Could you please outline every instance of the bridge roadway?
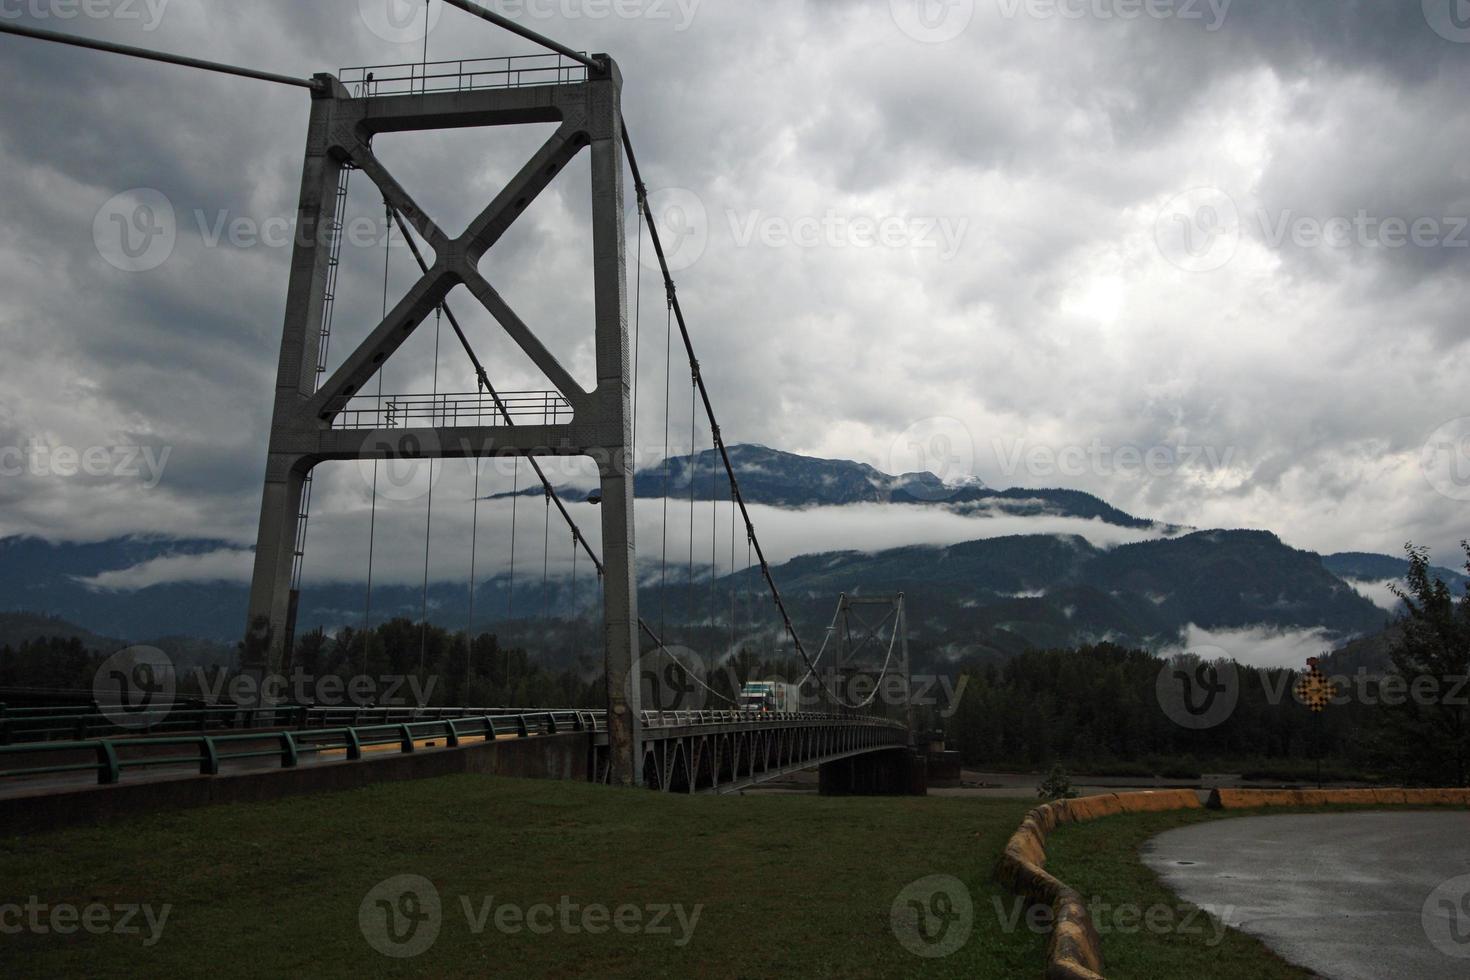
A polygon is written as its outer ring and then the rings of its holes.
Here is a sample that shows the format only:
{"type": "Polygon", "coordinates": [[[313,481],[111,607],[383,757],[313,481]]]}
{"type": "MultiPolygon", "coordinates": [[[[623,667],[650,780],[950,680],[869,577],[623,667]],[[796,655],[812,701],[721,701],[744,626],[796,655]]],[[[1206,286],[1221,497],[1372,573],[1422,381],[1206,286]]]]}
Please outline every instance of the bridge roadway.
{"type": "MultiPolygon", "coordinates": [[[[431,718],[335,728],[313,727],[304,716],[300,726],[102,736],[83,739],[31,741],[0,747],[0,799],[79,791],[102,784],[211,778],[220,775],[362,763],[412,753],[475,749],[488,744],[554,740],[571,763],[564,771],[584,773],[593,781],[609,782],[608,743],[605,712],[585,710],[471,713],[466,709],[426,709],[431,718]]],[[[666,792],[731,792],[802,769],[876,752],[906,749],[909,735],[904,725],[887,719],[804,713],[789,714],[706,711],[650,712],[643,712],[645,785],[666,792]]]]}

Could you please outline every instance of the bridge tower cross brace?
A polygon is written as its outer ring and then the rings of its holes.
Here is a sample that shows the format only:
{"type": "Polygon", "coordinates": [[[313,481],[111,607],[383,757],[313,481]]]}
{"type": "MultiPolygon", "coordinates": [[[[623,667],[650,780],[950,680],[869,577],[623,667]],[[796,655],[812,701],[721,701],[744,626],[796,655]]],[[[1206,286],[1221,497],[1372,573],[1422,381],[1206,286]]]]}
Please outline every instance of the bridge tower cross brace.
{"type": "Polygon", "coordinates": [[[604,574],[604,635],[611,779],[613,785],[642,785],[639,688],[632,671],[639,643],[634,564],[631,379],[625,255],[621,75],[612,58],[598,54],[583,80],[553,84],[355,97],[332,75],[318,75],[311,109],[251,590],[243,668],[269,673],[285,669],[294,627],[293,567],[304,486],[312,469],[324,461],[471,458],[497,455],[590,456],[600,468],[604,574]],[[461,283],[548,378],[571,409],[571,421],[514,425],[437,425],[391,428],[379,417],[370,431],[347,427],[343,410],[389,357],[461,283]],[[478,270],[479,261],[539,193],[583,150],[590,150],[597,385],[585,392],[478,270]],[[364,173],[430,247],[431,267],[334,372],[317,386],[317,362],[330,269],[331,235],[339,176],[348,165],[364,173]],[[372,152],[375,133],[556,122],[556,131],[458,238],[451,238],[421,209],[372,152]]]}

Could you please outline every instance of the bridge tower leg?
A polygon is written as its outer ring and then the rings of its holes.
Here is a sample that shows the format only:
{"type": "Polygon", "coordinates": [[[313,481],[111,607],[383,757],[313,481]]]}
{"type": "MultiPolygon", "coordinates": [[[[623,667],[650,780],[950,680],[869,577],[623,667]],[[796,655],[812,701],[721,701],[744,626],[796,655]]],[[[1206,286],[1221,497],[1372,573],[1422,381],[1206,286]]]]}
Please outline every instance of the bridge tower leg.
{"type": "Polygon", "coordinates": [[[616,786],[642,784],[639,686],[631,678],[639,643],[634,565],[631,371],[625,263],[621,75],[611,57],[594,55],[598,70],[561,65],[546,84],[518,84],[513,72],[499,88],[471,76],[460,88],[399,94],[351,93],[335,78],[323,74],[313,96],[299,209],[299,231],[293,254],[242,666],[246,671],[275,672],[284,667],[293,627],[292,571],[305,479],[320,462],[340,460],[471,459],[500,455],[587,456],[598,464],[603,493],[604,625],[611,780],[616,786]],[[348,405],[386,361],[458,285],[464,285],[554,386],[559,416],[491,425],[459,423],[478,413],[436,412],[426,419],[390,419],[371,402],[348,405]],[[482,274],[477,265],[537,195],[584,149],[591,153],[596,388],[585,391],[482,274]],[[432,254],[428,269],[343,363],[317,386],[317,362],[329,276],[329,235],[338,177],[343,167],[354,167],[374,183],[388,205],[420,234],[432,254]],[[557,130],[456,239],[441,229],[384,167],[371,148],[375,133],[555,122],[557,130]]]}

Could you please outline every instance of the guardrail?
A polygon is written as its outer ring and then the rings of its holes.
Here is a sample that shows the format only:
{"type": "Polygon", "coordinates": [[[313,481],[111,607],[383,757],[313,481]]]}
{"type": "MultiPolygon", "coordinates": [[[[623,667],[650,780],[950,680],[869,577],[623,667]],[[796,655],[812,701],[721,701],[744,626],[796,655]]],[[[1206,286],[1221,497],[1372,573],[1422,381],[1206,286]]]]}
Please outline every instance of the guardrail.
{"type": "Polygon", "coordinates": [[[200,775],[218,775],[223,763],[255,759],[278,758],[281,768],[296,768],[303,755],[342,751],[348,760],[360,759],[366,748],[396,744],[402,753],[414,752],[419,741],[444,738],[446,748],[458,747],[464,738],[496,739],[506,735],[522,738],[593,730],[596,724],[593,711],[564,710],[423,720],[348,727],[205,735],[92,739],[85,741],[56,741],[0,746],[0,763],[8,756],[93,753],[96,758],[81,763],[73,761],[0,770],[0,780],[93,771],[101,785],[117,784],[126,770],[165,766],[198,765],[200,775]],[[187,753],[152,754],[154,749],[187,748],[187,753]],[[136,755],[137,750],[150,750],[148,755],[136,755]],[[231,746],[248,746],[232,751],[231,746]]]}
{"type": "Polygon", "coordinates": [[[539,85],[564,85],[585,82],[587,77],[586,65],[559,54],[534,54],[448,61],[342,68],[338,74],[339,81],[354,95],[362,98],[435,92],[511,88],[539,85]]]}
{"type": "Polygon", "coordinates": [[[197,707],[199,702],[166,703],[137,710],[121,705],[103,705],[95,701],[89,705],[46,708],[9,708],[0,704],[0,746],[56,740],[80,740],[109,735],[145,735],[175,732],[203,732],[216,729],[307,728],[349,727],[369,722],[387,723],[525,713],[525,709],[470,707],[423,707],[408,705],[395,707],[284,705],[248,707],[231,703],[197,707]]]}
{"type": "MultiPolygon", "coordinates": [[[[606,732],[606,711],[569,709],[527,712],[510,709],[467,716],[428,718],[364,725],[213,734],[146,736],[63,741],[40,741],[0,746],[0,767],[10,757],[44,754],[67,755],[91,754],[87,761],[70,760],[12,769],[0,768],[0,780],[95,771],[100,785],[117,784],[127,770],[166,766],[197,766],[200,775],[219,775],[223,763],[275,758],[283,769],[296,767],[303,756],[340,751],[348,761],[360,759],[367,748],[396,744],[401,753],[413,753],[420,741],[443,739],[447,748],[458,747],[466,737],[493,740],[503,737],[526,738],[580,732],[606,732]],[[176,748],[188,752],[156,752],[176,748]]],[[[782,713],[726,711],[643,711],[644,727],[651,730],[735,724],[837,722],[903,728],[902,724],[885,719],[839,716],[817,713],[782,713]]],[[[319,711],[348,711],[354,709],[312,709],[319,711]]],[[[418,709],[433,712],[463,709],[418,709]]]]}

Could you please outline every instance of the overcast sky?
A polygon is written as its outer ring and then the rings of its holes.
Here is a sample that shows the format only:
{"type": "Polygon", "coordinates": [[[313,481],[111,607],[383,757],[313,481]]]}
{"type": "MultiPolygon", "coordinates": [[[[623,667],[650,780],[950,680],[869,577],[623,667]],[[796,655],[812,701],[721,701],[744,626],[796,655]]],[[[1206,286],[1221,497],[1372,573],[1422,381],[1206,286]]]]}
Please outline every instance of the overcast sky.
{"type": "MultiPolygon", "coordinates": [[[[855,2],[681,0],[529,0],[497,8],[579,49],[612,52],[625,74],[624,111],[676,262],[679,287],[727,440],[1013,486],[1081,488],[1138,515],[1189,526],[1270,528],[1298,548],[1397,552],[1411,539],[1453,564],[1470,494],[1470,275],[1470,22],[1452,18],[1451,0],[1348,2],[1272,0],[906,0],[855,2]]],[[[253,541],[290,253],[280,227],[294,217],[309,99],[304,91],[0,36],[0,440],[0,532],[86,540],[136,532],[253,541]],[[118,219],[167,229],[140,257],[123,254],[118,219]]],[[[404,0],[0,0],[0,18],[296,75],[420,60],[424,34],[404,0]]],[[[581,380],[592,371],[585,153],[485,259],[484,271],[581,380]]],[[[456,234],[545,137],[546,131],[381,136],[375,149],[441,225],[456,234]]],[[[370,230],[345,247],[332,361],[375,326],[384,296],[380,198],[358,174],[348,210],[370,230]]],[[[655,457],[663,451],[663,290],[650,273],[642,280],[640,442],[655,457]]],[[[531,45],[433,0],[430,60],[531,53],[531,45]]],[[[549,387],[463,294],[454,302],[499,387],[549,387]]],[[[355,465],[324,468],[317,501],[327,526],[365,530],[368,482],[355,465]]],[[[386,367],[385,391],[428,392],[435,383],[432,321],[386,367]]],[[[439,534],[462,540],[473,483],[469,467],[450,463],[438,478],[439,534]]],[[[438,390],[473,391],[473,376],[444,331],[438,390]]],[[[408,491],[386,505],[406,543],[422,531],[424,500],[408,491]]],[[[674,365],[674,445],[688,445],[688,373],[674,365]]],[[[389,248],[390,303],[413,281],[410,256],[389,248]]],[[[812,547],[830,547],[838,522],[812,526],[812,547]]],[[[486,469],[481,492],[508,489],[509,476],[486,469]]]]}

